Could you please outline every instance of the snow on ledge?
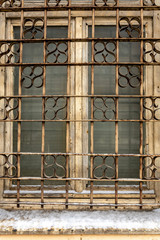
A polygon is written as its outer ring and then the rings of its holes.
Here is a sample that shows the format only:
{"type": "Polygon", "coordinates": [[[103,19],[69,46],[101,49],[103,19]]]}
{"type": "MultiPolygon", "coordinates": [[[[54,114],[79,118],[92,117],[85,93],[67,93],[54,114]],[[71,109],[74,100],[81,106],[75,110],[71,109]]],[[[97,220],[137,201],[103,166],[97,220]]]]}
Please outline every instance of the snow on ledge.
{"type": "Polygon", "coordinates": [[[115,211],[111,210],[107,211],[70,211],[36,210],[8,210],[0,209],[0,233],[16,233],[22,234],[26,232],[32,232],[32,234],[45,231],[49,231],[54,234],[61,233],[75,233],[79,231],[83,231],[84,233],[91,232],[101,233],[106,232],[137,232],[141,232],[145,233],[156,232],[160,233],[160,209],[149,211],[115,211]]]}

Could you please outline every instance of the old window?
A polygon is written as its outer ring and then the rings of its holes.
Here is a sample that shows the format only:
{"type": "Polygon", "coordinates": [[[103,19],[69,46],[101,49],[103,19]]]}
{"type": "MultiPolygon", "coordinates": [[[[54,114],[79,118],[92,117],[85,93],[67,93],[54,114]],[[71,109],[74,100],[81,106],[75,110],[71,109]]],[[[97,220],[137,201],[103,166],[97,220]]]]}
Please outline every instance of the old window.
{"type": "Polygon", "coordinates": [[[14,207],[39,206],[45,208],[75,208],[80,206],[84,208],[143,208],[158,206],[159,192],[159,104],[159,91],[158,80],[159,70],[159,33],[156,27],[159,23],[158,13],[159,5],[158,1],[97,0],[89,1],[67,0],[63,1],[47,0],[39,2],[26,0],[12,1],[0,1],[0,20],[2,28],[0,44],[1,92],[0,104],[1,108],[0,118],[1,128],[1,152],[0,156],[1,172],[1,203],[5,205],[9,204],[14,207]]]}

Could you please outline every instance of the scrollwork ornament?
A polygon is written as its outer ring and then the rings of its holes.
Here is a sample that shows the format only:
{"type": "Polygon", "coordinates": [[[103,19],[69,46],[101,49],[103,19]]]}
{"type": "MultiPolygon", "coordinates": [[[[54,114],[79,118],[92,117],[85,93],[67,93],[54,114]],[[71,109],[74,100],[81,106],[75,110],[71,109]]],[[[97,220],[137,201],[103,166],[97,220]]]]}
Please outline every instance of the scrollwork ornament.
{"type": "Polygon", "coordinates": [[[68,6],[69,2],[69,0],[47,0],[47,5],[50,6],[59,7],[63,7],[68,6]]]}
{"type": "Polygon", "coordinates": [[[95,179],[114,179],[115,177],[115,159],[114,157],[110,157],[106,156],[105,157],[101,156],[95,156],[94,159],[94,163],[93,174],[95,179]]]}
{"type": "Polygon", "coordinates": [[[160,40],[156,40],[158,41],[145,41],[144,44],[144,52],[143,56],[144,62],[151,63],[155,63],[153,62],[160,63],[160,40]]]}
{"type": "Polygon", "coordinates": [[[13,42],[1,42],[0,45],[0,61],[2,64],[6,64],[19,63],[20,56],[19,52],[20,54],[20,47],[19,43],[13,42]]]}
{"type": "Polygon", "coordinates": [[[116,42],[114,41],[97,41],[96,43],[95,41],[94,48],[94,61],[98,63],[100,63],[115,62],[116,60],[116,42]]]}
{"type": "Polygon", "coordinates": [[[130,18],[126,17],[122,17],[121,19],[120,17],[119,24],[119,37],[122,38],[124,37],[129,38],[140,38],[141,36],[141,21],[139,17],[134,17],[130,18]]]}
{"type": "Polygon", "coordinates": [[[143,119],[146,120],[160,120],[160,98],[156,97],[157,98],[151,97],[153,98],[149,97],[147,97],[143,99],[143,109],[144,107],[143,114],[143,119]]]}
{"type": "Polygon", "coordinates": [[[0,166],[4,168],[3,175],[0,176],[1,177],[6,177],[10,178],[17,177],[17,155],[15,154],[10,154],[8,155],[4,154],[0,154],[0,166]]]}
{"type": "Polygon", "coordinates": [[[21,0],[0,0],[0,8],[11,8],[14,7],[12,8],[17,7],[21,7],[21,0]]]}
{"type": "Polygon", "coordinates": [[[143,160],[143,179],[151,180],[152,179],[160,179],[159,175],[160,173],[160,166],[159,168],[160,157],[156,156],[147,156],[149,157],[144,157],[143,160]]]}
{"type": "Polygon", "coordinates": [[[145,6],[156,6],[156,0],[143,0],[144,7],[145,6]]]}
{"type": "Polygon", "coordinates": [[[115,108],[116,100],[114,98],[102,97],[98,97],[94,98],[94,108],[93,113],[94,119],[103,120],[111,120],[115,119],[115,113],[116,115],[115,108]]]}
{"type": "Polygon", "coordinates": [[[64,97],[47,97],[45,100],[45,118],[47,119],[54,120],[58,119],[65,120],[67,117],[67,99],[64,97]]]}
{"type": "Polygon", "coordinates": [[[26,66],[28,67],[23,67],[22,70],[22,78],[21,83],[22,81],[22,87],[27,88],[25,89],[29,89],[34,86],[35,88],[39,88],[43,87],[43,76],[44,70],[42,66],[26,66]]]}
{"type": "Polygon", "coordinates": [[[47,62],[52,63],[67,63],[68,59],[68,43],[66,42],[48,42],[46,48],[46,56],[47,62]]]}
{"type": "Polygon", "coordinates": [[[65,166],[66,162],[65,156],[61,155],[46,155],[44,159],[44,177],[47,178],[65,178],[66,176],[66,170],[65,166]]]}
{"type": "Polygon", "coordinates": [[[23,29],[23,38],[36,39],[38,38],[41,39],[44,37],[44,20],[42,18],[38,18],[34,19],[26,18],[25,20],[24,18],[23,29]]]}
{"type": "Polygon", "coordinates": [[[118,76],[119,74],[118,80],[118,84],[120,88],[127,88],[125,87],[130,86],[132,88],[139,88],[141,83],[141,78],[140,73],[141,71],[140,66],[132,65],[127,65],[125,66],[119,66],[118,71],[118,76]]]}
{"type": "Polygon", "coordinates": [[[95,6],[103,7],[104,6],[116,6],[117,4],[117,0],[95,0],[94,2],[95,6]]]}
{"type": "Polygon", "coordinates": [[[19,115],[19,103],[18,98],[0,98],[0,102],[4,104],[1,104],[1,106],[3,105],[0,110],[4,113],[2,114],[3,116],[2,120],[17,120],[19,115]]]}

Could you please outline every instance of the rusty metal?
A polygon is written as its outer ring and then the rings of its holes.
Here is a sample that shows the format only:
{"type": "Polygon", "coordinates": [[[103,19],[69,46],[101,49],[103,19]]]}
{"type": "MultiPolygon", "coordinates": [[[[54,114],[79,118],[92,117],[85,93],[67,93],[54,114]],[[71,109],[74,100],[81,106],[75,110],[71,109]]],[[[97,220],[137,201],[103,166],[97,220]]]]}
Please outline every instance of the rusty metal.
{"type": "MultiPolygon", "coordinates": [[[[43,95],[36,95],[38,96],[30,95],[25,95],[21,96],[12,96],[0,97],[0,103],[2,102],[4,106],[1,110],[3,113],[2,117],[0,118],[0,122],[24,122],[28,121],[35,122],[52,122],[56,121],[69,122],[78,122],[83,120],[79,119],[70,119],[68,112],[68,105],[69,107],[68,99],[72,97],[72,98],[76,99],[77,97],[86,98],[92,101],[92,114],[91,118],[85,119],[84,118],[83,122],[109,121],[114,122],[126,122],[132,121],[139,122],[160,121],[160,97],[156,96],[130,95],[111,95],[94,95],[94,97],[91,95],[82,95],[78,96],[74,95],[43,95]],[[141,107],[141,118],[139,119],[132,117],[132,119],[126,117],[120,118],[116,117],[116,109],[118,109],[117,104],[120,100],[127,100],[130,98],[141,101],[142,106],[141,107]],[[21,104],[23,108],[23,103],[24,99],[31,99],[29,98],[36,99],[40,99],[42,104],[43,112],[42,116],[43,120],[41,119],[35,119],[31,118],[25,119],[23,117],[19,118],[19,116],[21,113],[19,102],[21,99],[21,104]]],[[[33,81],[32,80],[29,87],[33,86],[33,81]]],[[[23,86],[24,78],[23,77],[21,82],[23,86]]],[[[126,76],[127,81],[130,79],[126,76]]],[[[130,84],[129,84],[131,87],[136,88],[130,84]]],[[[126,87],[124,85],[122,88],[126,87]]],[[[118,104],[121,105],[121,102],[118,104]]],[[[118,82],[118,86],[120,85],[118,82]]]]}
{"type": "Polygon", "coordinates": [[[93,172],[95,180],[96,179],[115,179],[116,177],[116,157],[110,157],[106,156],[104,157],[100,156],[96,156],[92,159],[94,159],[94,167],[93,172]]]}
{"type": "Polygon", "coordinates": [[[56,63],[67,63],[68,61],[68,47],[67,42],[63,41],[64,42],[58,42],[52,41],[54,42],[50,41],[52,42],[47,42],[46,49],[47,54],[46,55],[46,59],[47,63],[51,63],[49,62],[56,63]]]}
{"type": "Polygon", "coordinates": [[[40,38],[43,39],[44,37],[44,20],[41,18],[32,19],[28,18],[25,18],[23,24],[23,38],[27,38],[32,39],[40,38]],[[40,36],[39,37],[36,35],[40,34],[40,36]],[[28,34],[29,36],[26,35],[28,34]]]}
{"type": "MultiPolygon", "coordinates": [[[[143,124],[144,123],[140,122],[140,143],[139,150],[140,154],[143,154],[143,139],[144,135],[143,128],[143,124]]],[[[143,78],[144,72],[144,70],[142,66],[141,67],[141,73],[140,79],[141,77],[140,84],[140,95],[143,95],[144,77],[143,78]]],[[[143,199],[142,195],[143,191],[143,183],[141,182],[139,183],[140,197],[140,202],[141,206],[140,209],[142,209],[143,199]]],[[[141,156],[140,159],[139,172],[139,176],[142,180],[143,178],[143,160],[141,156]]],[[[140,102],[140,120],[144,119],[143,118],[143,101],[141,97],[140,102]]],[[[143,62],[143,54],[144,56],[143,47],[143,41],[141,41],[140,50],[140,61],[143,62]]],[[[141,21],[141,35],[143,38],[143,23],[143,10],[142,8],[140,13],[141,21]]],[[[141,1],[141,6],[143,6],[144,1],[142,0],[141,1]]]]}
{"type": "Polygon", "coordinates": [[[152,45],[156,44],[156,41],[159,43],[160,39],[158,38],[150,38],[152,37],[146,38],[139,38],[131,37],[133,38],[121,37],[115,37],[114,39],[109,37],[107,38],[97,38],[93,37],[95,38],[53,38],[41,39],[37,38],[33,39],[9,39],[11,40],[0,39],[0,43],[4,43],[2,44],[9,43],[17,43],[21,42],[26,43],[39,43],[48,42],[46,43],[54,42],[52,43],[56,42],[55,44],[55,45],[58,44],[57,42],[61,42],[62,45],[62,43],[67,44],[66,42],[91,42],[94,40],[98,45],[98,42],[102,43],[104,46],[103,41],[107,43],[104,44],[109,44],[109,42],[114,43],[112,44],[116,45],[115,42],[117,40],[120,42],[139,42],[142,40],[151,44],[152,45]],[[155,42],[155,43],[152,43],[152,41],[155,42]]]}
{"type": "MultiPolygon", "coordinates": [[[[91,131],[90,136],[91,141],[90,142],[90,152],[93,153],[94,151],[94,122],[92,121],[91,123],[90,130],[91,131]]],[[[91,94],[94,95],[94,66],[91,66],[91,94]]],[[[90,202],[91,206],[90,209],[93,209],[93,205],[92,207],[93,201],[93,196],[94,182],[92,181],[90,181],[90,202]]],[[[92,13],[92,38],[94,38],[95,34],[95,10],[93,10],[92,13]]],[[[90,162],[91,160],[90,175],[91,179],[95,178],[94,177],[93,175],[94,169],[94,159],[91,155],[90,162]]],[[[95,99],[91,98],[91,119],[93,120],[94,118],[94,100],[95,99]]],[[[93,63],[94,60],[94,47],[95,43],[93,39],[92,41],[92,46],[91,44],[92,49],[91,50],[92,55],[91,59],[93,63]]],[[[94,0],[92,0],[92,4],[94,4],[94,0]]]]}
{"type": "Polygon", "coordinates": [[[123,88],[127,88],[125,87],[129,86],[133,88],[137,88],[140,87],[140,73],[141,71],[140,66],[132,65],[127,65],[125,66],[119,66],[118,73],[119,77],[118,82],[119,87],[123,88]]]}
{"type": "MultiPolygon", "coordinates": [[[[21,121],[18,121],[17,140],[17,151],[20,152],[21,150],[21,121]]],[[[21,96],[22,92],[21,78],[22,76],[22,66],[20,66],[19,69],[19,75],[18,88],[18,92],[19,96],[21,96]]],[[[21,159],[20,155],[18,155],[17,164],[17,177],[20,177],[21,175],[21,159]]],[[[23,44],[24,43],[20,42],[19,47],[19,62],[22,63],[23,61],[23,44]]],[[[25,11],[21,10],[21,20],[20,33],[20,37],[23,38],[23,26],[24,16],[24,12],[25,11]]],[[[19,205],[18,203],[20,200],[20,181],[18,178],[17,183],[17,206],[19,209],[19,205]]],[[[21,120],[21,111],[22,103],[21,98],[19,98],[18,101],[19,109],[18,120],[21,120]]],[[[24,0],[22,0],[22,8],[24,5],[24,0]]]]}
{"type": "MultiPolygon", "coordinates": [[[[115,153],[118,154],[119,146],[119,124],[116,120],[115,122],[115,153]]],[[[119,88],[118,84],[119,80],[118,67],[118,65],[116,65],[116,71],[115,78],[116,76],[115,83],[115,92],[117,96],[119,93],[119,88]]],[[[119,9],[117,9],[116,12],[116,38],[120,37],[119,36],[119,9]]],[[[119,168],[118,170],[119,163],[119,159],[116,155],[115,160],[115,179],[118,179],[119,177],[119,168]]],[[[115,105],[115,119],[118,120],[119,118],[119,114],[118,107],[119,105],[118,98],[116,98],[115,105]]],[[[117,209],[118,201],[118,181],[115,181],[115,203],[117,209]]],[[[116,49],[115,61],[119,62],[119,41],[116,41],[116,49]]],[[[118,8],[119,6],[119,0],[116,1],[118,8]]]]}
{"type": "Polygon", "coordinates": [[[132,18],[125,17],[121,17],[119,20],[119,35],[120,39],[121,37],[123,38],[124,36],[130,38],[140,38],[141,36],[141,22],[139,17],[130,17],[132,18]]]}
{"type": "MultiPolygon", "coordinates": [[[[37,30],[35,26],[35,22],[36,23],[34,20],[34,25],[32,25],[32,29],[29,31],[32,32],[32,37],[29,38],[34,38],[36,34],[39,31],[42,33],[42,38],[46,39],[47,37],[47,12],[48,11],[44,10],[44,21],[42,18],[41,23],[40,30],[38,28],[38,31],[37,30]],[[35,29],[35,32],[33,32],[33,29],[35,29]]],[[[43,71],[43,85],[42,93],[43,91],[42,106],[42,120],[45,120],[45,113],[46,115],[45,104],[46,84],[46,66],[44,66],[43,71]]],[[[46,122],[42,121],[42,133],[41,150],[43,152],[45,152],[45,123],[46,122]]],[[[45,181],[41,180],[41,204],[42,202],[41,208],[43,208],[44,198],[44,182],[45,181]]],[[[45,163],[44,156],[41,156],[41,178],[43,178],[44,174],[44,167],[45,163]]],[[[43,62],[46,63],[46,42],[44,42],[43,47],[43,62]]],[[[45,0],[45,8],[47,5],[47,0],[45,0]]]]}
{"type": "Polygon", "coordinates": [[[112,40],[106,42],[104,41],[98,41],[94,43],[94,62],[98,63],[102,63],[115,62],[116,60],[116,42],[112,40]],[[99,50],[97,49],[100,48],[99,50]]]}
{"type": "Polygon", "coordinates": [[[44,71],[44,67],[42,66],[28,66],[26,67],[22,67],[22,77],[21,81],[22,87],[26,88],[27,89],[28,89],[34,86],[34,87],[39,88],[43,87],[44,83],[43,78],[44,71]],[[41,81],[37,83],[37,79],[41,81]],[[39,73],[37,75],[37,69],[39,73]]]}
{"type": "MultiPolygon", "coordinates": [[[[66,111],[67,109],[66,116],[67,121],[66,124],[66,153],[69,153],[70,149],[70,143],[69,145],[70,139],[70,124],[69,120],[70,104],[70,99],[71,98],[67,97],[66,104],[66,111]]],[[[71,73],[71,68],[68,64],[67,71],[67,95],[69,95],[70,91],[70,87],[71,83],[70,79],[71,73]]],[[[68,10],[68,39],[72,38],[71,37],[71,10],[68,10]]],[[[66,193],[65,206],[67,210],[68,208],[68,203],[69,197],[68,193],[69,189],[69,182],[70,181],[66,180],[65,191],[66,189],[66,193]]],[[[67,179],[70,175],[69,171],[69,164],[70,164],[69,160],[69,156],[67,154],[66,157],[66,161],[65,168],[66,172],[65,175],[67,179]]],[[[70,64],[71,60],[71,43],[72,42],[68,41],[68,61],[70,64]]],[[[70,7],[71,3],[71,0],[68,0],[68,3],[67,3],[70,7]]]]}
{"type": "MultiPolygon", "coordinates": [[[[77,5],[70,0],[45,0],[40,6],[37,2],[34,7],[24,0],[0,0],[0,12],[21,12],[20,31],[20,35],[19,39],[12,39],[0,40],[0,66],[5,67],[7,72],[8,67],[19,67],[18,95],[8,94],[0,97],[2,116],[1,114],[0,122],[13,124],[17,123],[18,127],[17,132],[17,152],[4,152],[0,153],[0,167],[3,168],[3,172],[0,176],[0,180],[5,181],[10,179],[12,189],[12,181],[16,182],[17,193],[16,194],[17,199],[13,201],[9,199],[0,203],[6,205],[15,204],[19,208],[23,205],[40,205],[42,209],[46,205],[64,206],[67,210],[71,206],[87,206],[92,209],[97,206],[105,207],[104,206],[117,208],[122,207],[135,207],[142,208],[147,206],[159,208],[160,204],[144,202],[143,185],[145,183],[160,182],[159,168],[160,154],[148,154],[143,151],[144,135],[144,128],[145,123],[160,121],[160,96],[147,95],[143,92],[144,86],[144,66],[160,66],[160,39],[152,37],[148,38],[144,36],[144,11],[160,10],[160,6],[156,5],[156,0],[151,0],[147,1],[141,0],[135,5],[127,6],[127,4],[118,0],[92,0],[90,4],[85,4],[77,5]],[[139,124],[140,133],[139,142],[139,152],[130,154],[126,153],[119,153],[119,126],[121,122],[133,122],[139,124]],[[96,137],[94,131],[96,122],[112,122],[115,126],[115,153],[95,153],[94,141],[96,137]],[[65,152],[45,152],[45,132],[47,122],[64,122],[66,125],[66,132],[65,136],[66,140],[65,152]],[[66,94],[62,95],[46,95],[46,80],[47,66],[67,66],[66,89],[66,94]],[[37,122],[41,123],[41,152],[21,152],[22,132],[22,122],[37,122]],[[101,95],[95,94],[95,66],[115,66],[115,94],[101,95]],[[90,128],[89,135],[89,153],[84,153],[70,152],[70,146],[71,142],[70,133],[70,123],[77,122],[88,123],[90,128]],[[68,38],[47,38],[48,17],[47,15],[49,11],[64,11],[68,12],[68,38]],[[95,29],[96,11],[114,11],[116,14],[116,34],[115,38],[96,38],[95,29]],[[91,68],[90,93],[86,95],[71,95],[71,80],[72,70],[75,66],[79,66],[91,68]],[[72,11],[92,11],[91,21],[92,37],[76,38],[72,37],[72,11]],[[121,156],[127,159],[134,157],[139,158],[139,174],[138,178],[119,178],[119,160],[121,156]],[[119,56],[120,42],[136,42],[140,44],[140,60],[136,62],[121,62],[119,56]],[[40,176],[36,177],[30,176],[29,171],[27,177],[21,176],[21,162],[24,156],[38,156],[41,158],[40,165],[41,171],[40,176]],[[119,200],[119,192],[120,184],[126,184],[127,181],[139,185],[138,199],[139,203],[121,203],[119,200]],[[43,43],[43,62],[37,63],[23,62],[24,53],[23,48],[26,43],[43,43]],[[85,119],[76,119],[70,118],[70,101],[71,97],[74,101],[77,98],[88,98],[88,104],[86,107],[90,108],[90,115],[85,119]],[[69,195],[72,181],[86,182],[89,187],[90,192],[85,202],[70,202],[71,195],[69,195]],[[30,118],[24,119],[22,112],[24,99],[30,98],[40,100],[42,113],[40,119],[36,119],[30,118]],[[71,159],[78,156],[88,157],[89,165],[88,176],[82,176],[77,178],[71,177],[71,159]],[[114,194],[114,203],[95,203],[94,195],[95,185],[99,184],[100,188],[105,185],[107,191],[106,185],[111,183],[113,184],[114,194]],[[138,100],[140,109],[138,118],[120,117],[119,110],[122,100],[126,101],[132,98],[138,100]],[[33,202],[29,197],[22,201],[21,196],[21,188],[23,188],[22,180],[29,181],[39,181],[41,194],[36,196],[37,202],[33,202]],[[82,59],[79,63],[71,58],[73,44],[81,42],[91,45],[91,59],[87,60],[82,59]],[[59,198],[57,202],[52,201],[52,197],[47,203],[44,189],[48,189],[44,181],[48,181],[55,186],[58,182],[62,182],[65,193],[65,197],[59,198]],[[42,95],[23,95],[23,89],[42,89],[42,95]],[[121,10],[125,11],[132,10],[139,12],[138,17],[128,16],[123,17],[119,14],[121,10]],[[118,94],[122,89],[126,90],[129,86],[133,90],[139,89],[139,94],[125,95],[118,94]],[[40,13],[41,17],[27,17],[26,13],[36,11],[40,13]]],[[[53,144],[57,140],[53,138],[53,144]]]]}
{"type": "Polygon", "coordinates": [[[22,43],[10,42],[12,43],[8,42],[7,43],[5,42],[1,42],[0,45],[0,62],[3,64],[7,63],[5,64],[14,63],[20,63],[20,44],[22,43]]]}
{"type": "Polygon", "coordinates": [[[59,155],[55,156],[45,155],[44,162],[44,177],[49,178],[65,178],[66,176],[66,156],[61,156],[63,155],[57,156],[59,155]],[[62,173],[59,172],[62,171],[62,173]]]}

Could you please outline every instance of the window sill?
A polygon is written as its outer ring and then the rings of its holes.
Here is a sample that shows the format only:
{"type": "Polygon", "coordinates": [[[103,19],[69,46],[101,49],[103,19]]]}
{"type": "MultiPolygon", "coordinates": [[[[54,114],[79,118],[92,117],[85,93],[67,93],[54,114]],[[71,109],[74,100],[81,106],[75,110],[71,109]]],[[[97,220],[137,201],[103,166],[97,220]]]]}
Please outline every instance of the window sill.
{"type": "Polygon", "coordinates": [[[105,211],[53,211],[43,210],[6,210],[0,209],[0,234],[96,234],[160,234],[160,226],[159,222],[160,216],[160,209],[156,209],[151,211],[111,211],[113,210],[105,211]]]}

